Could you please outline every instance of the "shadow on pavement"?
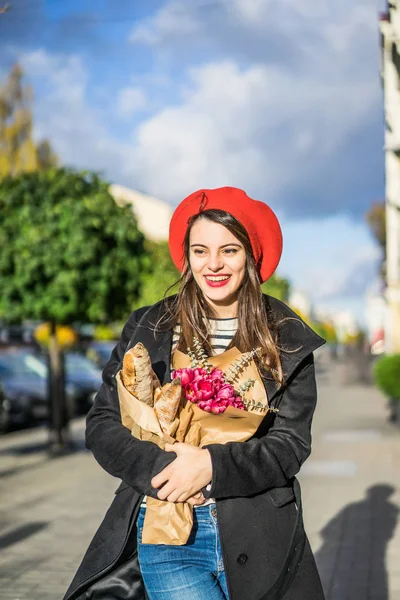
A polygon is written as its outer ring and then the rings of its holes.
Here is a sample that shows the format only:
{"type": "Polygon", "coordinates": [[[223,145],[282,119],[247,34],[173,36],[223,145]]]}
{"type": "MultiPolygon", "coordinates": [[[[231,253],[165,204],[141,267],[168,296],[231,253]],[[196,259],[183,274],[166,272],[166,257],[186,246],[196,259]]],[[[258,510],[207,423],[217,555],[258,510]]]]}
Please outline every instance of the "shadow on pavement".
{"type": "Polygon", "coordinates": [[[85,441],[82,439],[74,439],[73,441],[66,444],[64,449],[54,452],[51,451],[50,446],[48,442],[36,442],[22,441],[21,443],[13,445],[11,447],[0,449],[0,455],[19,455],[21,456],[41,453],[46,452],[48,453],[48,458],[56,458],[76,453],[86,449],[85,446],[85,441]]]}
{"type": "Polygon", "coordinates": [[[0,536],[0,549],[3,549],[24,540],[42,530],[48,526],[49,522],[36,522],[22,525],[16,528],[12,531],[6,534],[0,536]]]}
{"type": "Polygon", "coordinates": [[[395,490],[391,485],[374,485],[366,491],[366,499],[347,505],[321,530],[322,544],[315,556],[325,591],[327,600],[343,600],[349,598],[353,600],[389,600],[386,563],[385,559],[387,546],[394,533],[397,523],[399,507],[388,500],[395,490]]]}

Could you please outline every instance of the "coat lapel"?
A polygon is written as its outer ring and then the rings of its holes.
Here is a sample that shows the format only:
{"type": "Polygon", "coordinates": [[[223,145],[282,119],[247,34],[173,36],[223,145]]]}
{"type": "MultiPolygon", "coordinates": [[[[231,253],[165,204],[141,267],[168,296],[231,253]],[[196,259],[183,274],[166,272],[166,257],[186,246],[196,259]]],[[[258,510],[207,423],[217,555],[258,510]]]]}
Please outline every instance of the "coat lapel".
{"type": "Polygon", "coordinates": [[[154,351],[150,352],[153,365],[153,369],[162,384],[171,382],[171,371],[170,367],[171,363],[172,338],[173,336],[171,330],[158,333],[156,340],[153,337],[154,351]]]}
{"type": "Polygon", "coordinates": [[[149,352],[154,371],[162,385],[171,381],[171,375],[170,371],[172,342],[173,334],[172,330],[160,329],[155,333],[155,327],[160,317],[165,311],[166,307],[164,301],[161,302],[151,307],[142,317],[138,323],[133,337],[128,347],[134,346],[138,341],[142,342],[149,352]]]}
{"type": "MultiPolygon", "coordinates": [[[[325,343],[325,340],[318,335],[291,309],[286,304],[275,298],[264,294],[264,296],[267,312],[274,321],[278,334],[278,343],[280,350],[280,356],[285,382],[287,382],[306,357],[325,343]]],[[[263,378],[264,384],[266,388],[269,402],[280,392],[272,378],[263,378]]]]}

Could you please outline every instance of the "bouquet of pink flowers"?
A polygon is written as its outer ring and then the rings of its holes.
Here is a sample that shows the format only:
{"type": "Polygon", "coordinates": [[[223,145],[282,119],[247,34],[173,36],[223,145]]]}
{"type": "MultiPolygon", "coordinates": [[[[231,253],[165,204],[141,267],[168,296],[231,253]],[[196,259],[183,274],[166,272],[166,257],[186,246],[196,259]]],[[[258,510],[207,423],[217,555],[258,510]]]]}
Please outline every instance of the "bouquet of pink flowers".
{"type": "Polygon", "coordinates": [[[226,373],[220,368],[213,366],[204,352],[199,340],[195,337],[193,350],[188,349],[188,354],[191,360],[191,366],[173,370],[172,379],[180,378],[183,394],[186,399],[195,404],[202,410],[214,414],[224,413],[230,406],[244,411],[250,407],[255,410],[266,409],[267,405],[246,402],[242,397],[243,393],[249,390],[255,383],[255,379],[249,378],[241,383],[237,390],[234,386],[235,381],[253,358],[257,351],[252,351],[242,355],[240,359],[232,363],[226,373]]]}

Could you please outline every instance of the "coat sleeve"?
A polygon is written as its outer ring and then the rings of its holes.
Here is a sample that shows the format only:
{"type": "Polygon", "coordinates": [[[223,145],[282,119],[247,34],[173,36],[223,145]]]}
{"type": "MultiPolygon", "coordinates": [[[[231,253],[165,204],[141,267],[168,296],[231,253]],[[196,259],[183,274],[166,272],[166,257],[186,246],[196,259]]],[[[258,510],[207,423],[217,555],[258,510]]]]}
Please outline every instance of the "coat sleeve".
{"type": "Polygon", "coordinates": [[[91,450],[98,463],[111,475],[121,479],[141,494],[145,494],[157,498],[157,490],[150,485],[151,479],[176,458],[176,454],[165,452],[152,442],[139,440],[133,437],[129,429],[122,425],[117,388],[115,377],[121,367],[124,354],[143,310],[133,313],[124,327],[119,341],[112,353],[109,361],[103,371],[103,383],[87,416],[86,423],[86,447],[91,450]]]}
{"type": "Polygon", "coordinates": [[[225,444],[212,444],[205,446],[211,454],[213,473],[211,488],[204,492],[205,497],[223,498],[230,497],[247,497],[275,487],[285,486],[291,478],[297,474],[302,464],[311,453],[311,424],[317,397],[313,354],[311,354],[301,364],[288,382],[279,405],[279,411],[272,426],[266,435],[243,442],[229,442],[225,444]]]}

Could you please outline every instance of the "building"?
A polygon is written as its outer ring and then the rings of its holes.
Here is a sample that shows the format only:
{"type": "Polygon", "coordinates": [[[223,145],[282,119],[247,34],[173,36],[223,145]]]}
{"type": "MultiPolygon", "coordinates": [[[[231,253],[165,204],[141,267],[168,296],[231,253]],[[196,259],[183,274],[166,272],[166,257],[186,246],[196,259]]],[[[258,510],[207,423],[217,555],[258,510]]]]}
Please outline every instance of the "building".
{"type": "Polygon", "coordinates": [[[386,205],[386,229],[387,241],[386,280],[387,285],[385,293],[386,301],[385,328],[385,347],[387,353],[400,352],[400,0],[389,0],[386,13],[381,14],[380,23],[382,50],[381,72],[384,94],[384,105],[386,125],[385,138],[386,205]]]}
{"type": "Polygon", "coordinates": [[[136,191],[117,184],[112,184],[109,189],[117,204],[121,206],[126,205],[131,205],[137,219],[138,226],[147,239],[157,242],[168,240],[169,225],[173,212],[173,208],[167,203],[148,195],[136,191]]]}
{"type": "Polygon", "coordinates": [[[373,345],[379,338],[383,343],[384,337],[385,320],[387,309],[386,301],[378,286],[372,285],[368,291],[365,298],[366,304],[365,316],[368,332],[368,338],[371,345],[373,345]]]}

